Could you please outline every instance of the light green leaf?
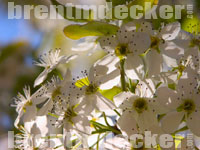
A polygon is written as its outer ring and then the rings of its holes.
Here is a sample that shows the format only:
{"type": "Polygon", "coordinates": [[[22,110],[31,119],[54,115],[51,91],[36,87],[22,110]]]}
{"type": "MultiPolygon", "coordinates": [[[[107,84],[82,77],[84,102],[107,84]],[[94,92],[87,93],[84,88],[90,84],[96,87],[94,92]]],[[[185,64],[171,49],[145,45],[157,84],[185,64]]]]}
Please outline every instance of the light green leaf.
{"type": "Polygon", "coordinates": [[[113,89],[105,90],[100,90],[100,93],[105,97],[108,99],[113,101],[113,97],[122,92],[122,89],[118,87],[114,86],[116,87],[111,88],[113,89]]]}
{"type": "Polygon", "coordinates": [[[93,21],[83,25],[70,25],[66,27],[65,26],[64,33],[68,38],[74,39],[72,40],[77,40],[84,37],[89,36],[106,36],[116,34],[117,31],[119,27],[107,23],[95,21],[93,21]]]}
{"type": "Polygon", "coordinates": [[[173,89],[171,90],[176,90],[176,84],[174,83],[170,84],[168,84],[168,88],[173,89]]]}

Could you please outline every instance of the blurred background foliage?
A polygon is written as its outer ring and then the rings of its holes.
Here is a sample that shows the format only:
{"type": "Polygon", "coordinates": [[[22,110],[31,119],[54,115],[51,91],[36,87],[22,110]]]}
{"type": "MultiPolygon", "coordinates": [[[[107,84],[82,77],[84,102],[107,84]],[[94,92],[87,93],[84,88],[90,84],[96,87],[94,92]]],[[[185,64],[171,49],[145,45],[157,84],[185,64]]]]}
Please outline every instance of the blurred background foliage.
{"type": "MultiPolygon", "coordinates": [[[[32,86],[34,80],[41,71],[41,68],[36,67],[32,65],[33,60],[37,60],[38,56],[48,50],[58,48],[62,48],[62,54],[68,54],[75,53],[71,51],[72,47],[78,43],[70,39],[66,38],[63,32],[64,27],[68,25],[74,23],[66,20],[52,20],[48,19],[44,20],[38,20],[31,16],[31,20],[25,20],[21,19],[17,20],[8,20],[8,13],[7,6],[8,2],[14,2],[19,5],[37,5],[41,4],[49,6],[51,1],[37,0],[0,0],[0,145],[1,145],[0,149],[5,150],[6,148],[5,144],[6,138],[5,138],[8,130],[13,130],[13,123],[16,117],[15,109],[10,107],[9,104],[11,103],[13,96],[17,95],[18,92],[22,92],[24,86],[29,85],[34,93],[32,86]]],[[[187,27],[200,23],[199,19],[200,13],[200,0],[159,0],[158,5],[168,4],[173,6],[176,4],[190,4],[194,5],[194,19],[188,19],[187,15],[183,15],[182,19],[178,21],[180,21],[183,29],[192,33],[192,29],[187,27]]],[[[70,64],[71,68],[78,68],[78,70],[74,70],[74,74],[75,73],[84,68],[88,66],[99,58],[101,58],[104,54],[100,49],[91,55],[88,56],[88,51],[81,51],[77,53],[82,57],[75,61],[70,64]]],[[[57,0],[61,3],[65,4],[64,3],[68,2],[76,4],[95,4],[97,5],[105,3],[105,0],[57,0]]],[[[151,20],[155,27],[159,29],[161,22],[169,23],[176,20],[175,19],[165,20],[159,18],[155,20],[151,20]]],[[[107,0],[108,2],[112,1],[116,5],[124,4],[132,0],[125,0],[121,1],[117,0],[107,0]]],[[[59,71],[63,72],[62,68],[66,65],[62,65],[59,71]]],[[[185,14],[186,10],[182,13],[185,14]]],[[[200,29],[197,30],[200,32],[200,29]]]]}

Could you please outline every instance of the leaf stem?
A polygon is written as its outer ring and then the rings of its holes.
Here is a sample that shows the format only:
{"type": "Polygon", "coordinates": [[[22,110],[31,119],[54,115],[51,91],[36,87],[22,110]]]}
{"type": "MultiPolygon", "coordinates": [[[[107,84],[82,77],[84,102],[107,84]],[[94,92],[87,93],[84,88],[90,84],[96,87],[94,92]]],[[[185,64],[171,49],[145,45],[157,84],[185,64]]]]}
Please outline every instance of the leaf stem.
{"type": "Polygon", "coordinates": [[[125,59],[121,59],[120,62],[120,69],[121,81],[122,91],[127,91],[126,85],[125,72],[124,67],[125,59]]]}

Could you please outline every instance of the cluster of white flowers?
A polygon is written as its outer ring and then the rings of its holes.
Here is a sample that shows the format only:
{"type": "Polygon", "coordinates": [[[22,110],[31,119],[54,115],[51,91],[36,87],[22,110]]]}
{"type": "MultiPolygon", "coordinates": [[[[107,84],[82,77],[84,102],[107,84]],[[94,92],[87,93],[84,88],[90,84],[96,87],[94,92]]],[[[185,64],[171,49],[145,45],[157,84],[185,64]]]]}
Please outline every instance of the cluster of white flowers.
{"type": "MultiPolygon", "coordinates": [[[[19,139],[16,147],[22,149],[65,149],[72,140],[71,147],[75,149],[87,147],[98,149],[100,141],[107,135],[112,133],[113,137],[103,144],[108,149],[134,149],[134,146],[138,141],[131,142],[131,135],[138,134],[144,135],[146,130],[159,135],[166,134],[174,135],[184,131],[185,136],[192,133],[196,137],[200,137],[200,89],[199,85],[200,73],[199,61],[200,43],[200,36],[185,32],[181,28],[180,23],[176,22],[165,25],[159,30],[154,30],[151,23],[147,22],[140,21],[123,24],[115,35],[96,38],[101,47],[106,53],[105,57],[99,60],[88,70],[80,71],[80,75],[76,76],[72,76],[70,69],[66,67],[66,74],[62,76],[53,76],[48,82],[48,74],[54,70],[59,64],[63,64],[79,57],[78,55],[64,56],[60,56],[60,50],[50,51],[49,53],[42,55],[39,62],[34,63],[38,66],[45,68],[36,80],[34,86],[40,88],[32,95],[29,87],[24,88],[24,95],[20,94],[16,97],[13,105],[16,109],[18,116],[15,122],[15,127],[23,131],[22,137],[27,141],[32,141],[31,144],[23,144],[19,139]],[[32,140],[33,136],[29,134],[42,134],[33,141],[32,140]],[[91,140],[85,137],[90,136],[98,142],[92,144],[91,140]],[[44,145],[49,141],[54,141],[53,145],[44,145]],[[68,131],[72,135],[69,137],[65,136],[68,131]],[[64,136],[64,140],[59,140],[59,136],[64,136]],[[53,137],[48,136],[53,133],[57,134],[53,137]],[[93,137],[93,135],[98,135],[98,137],[93,137]],[[44,123],[37,123],[42,121],[44,123]]],[[[148,149],[163,148],[157,144],[148,149]]],[[[175,143],[174,146],[168,149],[175,149],[175,143]]]]}

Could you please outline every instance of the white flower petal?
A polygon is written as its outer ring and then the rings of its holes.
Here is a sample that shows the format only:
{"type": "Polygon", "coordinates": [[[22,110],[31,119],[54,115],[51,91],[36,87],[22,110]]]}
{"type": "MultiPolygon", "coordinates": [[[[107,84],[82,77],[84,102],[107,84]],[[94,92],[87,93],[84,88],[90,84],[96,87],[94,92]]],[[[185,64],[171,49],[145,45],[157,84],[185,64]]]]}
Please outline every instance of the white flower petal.
{"type": "Polygon", "coordinates": [[[97,74],[102,75],[106,75],[104,74],[109,73],[117,69],[117,66],[119,66],[119,61],[120,61],[118,57],[111,55],[113,54],[109,54],[105,56],[101,59],[96,62],[94,66],[95,66],[95,68],[99,66],[103,66],[101,70],[99,69],[97,69],[97,74]]]}
{"type": "MultiPolygon", "coordinates": [[[[170,69],[174,67],[177,67],[178,65],[177,59],[172,58],[167,56],[168,55],[162,55],[164,63],[167,67],[165,68],[170,67],[170,69]]],[[[163,69],[164,71],[164,68],[163,69]]]]}
{"type": "Polygon", "coordinates": [[[79,109],[79,113],[87,115],[90,115],[93,110],[95,109],[96,103],[96,97],[97,99],[96,95],[87,95],[89,96],[84,96],[82,100],[81,101],[81,102],[77,108],[78,111],[79,109]]]}
{"type": "Polygon", "coordinates": [[[180,79],[177,86],[178,90],[182,93],[184,98],[192,98],[194,94],[198,93],[197,92],[197,88],[196,87],[198,84],[197,80],[196,79],[196,78],[189,77],[185,79],[180,79]]]}
{"type": "Polygon", "coordinates": [[[64,56],[62,57],[61,55],[59,62],[58,60],[58,64],[63,63],[67,63],[71,61],[72,60],[76,59],[78,56],[79,55],[75,54],[73,55],[68,56],[64,56]]]}
{"type": "Polygon", "coordinates": [[[64,76],[64,80],[62,81],[63,83],[63,85],[65,85],[67,81],[68,82],[72,81],[72,76],[70,68],[69,70],[68,68],[64,76]]]}
{"type": "Polygon", "coordinates": [[[128,150],[131,150],[131,146],[132,147],[130,143],[123,137],[119,137],[119,136],[119,135],[112,138],[106,139],[106,141],[104,143],[104,149],[107,150],[126,150],[124,149],[128,150]]]}
{"type": "Polygon", "coordinates": [[[100,82],[101,86],[100,84],[100,89],[104,90],[113,88],[113,87],[118,85],[120,82],[120,70],[118,70],[120,69],[116,70],[106,75],[105,75],[98,80],[98,82],[100,82]]]}
{"type": "Polygon", "coordinates": [[[189,63],[188,66],[189,66],[194,70],[197,72],[200,70],[200,55],[199,48],[197,47],[193,48],[191,48],[186,51],[185,52],[184,59],[188,59],[187,60],[189,59],[189,63]]]}
{"type": "Polygon", "coordinates": [[[24,114],[23,118],[23,122],[29,122],[35,120],[35,118],[37,114],[37,110],[36,106],[32,105],[33,106],[27,106],[26,108],[26,112],[24,114]]]}
{"type": "Polygon", "coordinates": [[[97,97],[96,102],[96,108],[97,106],[98,110],[103,111],[108,115],[112,115],[115,114],[113,110],[113,109],[117,108],[116,107],[111,100],[108,99],[104,97],[99,93],[96,94],[97,97]]]}
{"type": "Polygon", "coordinates": [[[162,82],[164,84],[172,84],[176,83],[177,79],[177,74],[176,74],[173,72],[161,72],[159,75],[154,77],[154,79],[158,82],[156,83],[162,82]]]}
{"type": "Polygon", "coordinates": [[[124,43],[128,43],[130,40],[132,36],[132,34],[130,34],[136,30],[136,26],[134,22],[129,22],[129,23],[122,25],[118,32],[117,33],[117,38],[120,44],[121,42],[123,44],[124,43]]]}
{"type": "Polygon", "coordinates": [[[46,79],[49,72],[48,69],[45,69],[36,79],[34,83],[34,87],[35,87],[39,85],[46,79]]]}
{"type": "Polygon", "coordinates": [[[138,84],[137,83],[136,95],[143,97],[145,97],[152,98],[155,93],[156,89],[155,84],[154,84],[152,79],[142,79],[144,80],[140,80],[138,84]]]}
{"type": "Polygon", "coordinates": [[[32,99],[31,99],[33,104],[35,105],[43,103],[46,99],[47,101],[47,97],[44,96],[45,92],[45,90],[46,90],[44,86],[43,86],[32,95],[32,99]]]}
{"type": "Polygon", "coordinates": [[[134,55],[139,55],[146,52],[146,50],[148,50],[149,49],[151,44],[151,40],[150,36],[146,33],[142,32],[137,32],[133,34],[133,38],[132,38],[130,43],[129,46],[131,53],[132,51],[134,55]]]}
{"type": "Polygon", "coordinates": [[[118,44],[118,42],[115,36],[105,36],[107,37],[102,37],[99,41],[101,46],[104,51],[110,53],[114,53],[115,49],[118,44]]]}
{"type": "Polygon", "coordinates": [[[20,120],[24,113],[23,114],[23,109],[22,112],[21,110],[19,114],[18,112],[18,115],[16,119],[15,120],[14,125],[17,129],[18,127],[18,123],[19,125],[20,120]]]}
{"type": "Polygon", "coordinates": [[[160,74],[161,70],[162,72],[162,67],[163,59],[161,54],[159,54],[156,50],[153,50],[149,51],[146,57],[147,61],[148,69],[148,73],[149,77],[150,77],[160,74]]]}
{"type": "Polygon", "coordinates": [[[135,120],[133,116],[134,116],[134,113],[131,111],[124,111],[126,112],[122,112],[124,113],[122,114],[117,122],[118,125],[123,134],[123,135],[128,136],[130,137],[131,135],[136,134],[138,133],[136,120],[135,120]]]}
{"type": "Polygon", "coordinates": [[[89,37],[85,37],[79,40],[74,43],[73,42],[73,46],[71,50],[74,51],[80,52],[85,51],[89,51],[97,48],[95,47],[97,46],[96,41],[98,37],[90,36],[89,37]]]}
{"type": "Polygon", "coordinates": [[[140,32],[144,32],[150,34],[148,35],[153,35],[154,30],[153,32],[152,24],[148,22],[142,22],[140,28],[137,30],[140,32]]]}
{"type": "Polygon", "coordinates": [[[123,92],[117,95],[113,98],[114,100],[115,105],[118,107],[126,100],[130,98],[133,94],[130,92],[123,92]]]}
{"type": "Polygon", "coordinates": [[[130,54],[130,55],[127,56],[127,60],[125,62],[125,67],[124,65],[126,73],[126,75],[129,77],[127,78],[134,79],[141,79],[143,77],[144,73],[143,67],[144,67],[142,59],[139,56],[130,54]]]}
{"type": "Polygon", "coordinates": [[[94,68],[96,67],[92,66],[89,71],[88,80],[89,78],[90,83],[95,83],[96,79],[96,74],[97,76],[96,72],[96,68],[97,68],[99,67],[94,68]]]}
{"type": "Polygon", "coordinates": [[[188,128],[190,129],[193,134],[195,134],[195,135],[200,137],[200,111],[195,112],[197,111],[193,112],[194,113],[190,114],[186,121],[187,123],[188,128]]]}
{"type": "Polygon", "coordinates": [[[161,33],[162,39],[167,40],[171,40],[175,39],[178,35],[181,29],[181,26],[179,22],[173,22],[175,23],[171,23],[167,25],[162,29],[160,35],[161,33]]]}
{"type": "Polygon", "coordinates": [[[177,92],[168,88],[169,87],[159,87],[156,93],[157,97],[158,95],[157,99],[161,105],[165,106],[169,109],[174,110],[181,105],[182,101],[180,98],[181,98],[177,92]]]}
{"type": "MultiPolygon", "coordinates": [[[[48,134],[49,132],[48,124],[48,120],[47,116],[36,116],[35,123],[39,129],[42,136],[43,135],[44,136],[48,134]]],[[[33,129],[32,132],[34,132],[33,129]]]]}
{"type": "Polygon", "coordinates": [[[81,133],[90,134],[90,125],[89,121],[87,117],[83,115],[79,115],[75,117],[72,119],[72,120],[74,124],[74,129],[79,132],[81,133]]]}
{"type": "Polygon", "coordinates": [[[150,128],[152,126],[156,124],[158,124],[156,116],[156,114],[148,110],[143,112],[139,114],[138,113],[138,118],[136,120],[140,129],[140,130],[144,131],[147,130],[147,132],[150,128]]]}
{"type": "Polygon", "coordinates": [[[180,59],[180,58],[184,53],[185,50],[183,50],[185,49],[181,47],[176,44],[176,41],[167,41],[163,44],[160,44],[159,47],[161,51],[161,53],[162,53],[168,56],[176,59],[180,59]]]}
{"type": "Polygon", "coordinates": [[[42,108],[39,109],[37,113],[38,116],[42,116],[48,114],[50,110],[51,111],[53,107],[53,102],[50,98],[42,107],[42,108]]]}
{"type": "Polygon", "coordinates": [[[167,107],[166,107],[162,105],[161,106],[158,100],[159,99],[153,98],[148,98],[148,103],[150,111],[155,112],[157,114],[164,114],[170,111],[169,110],[167,107]]]}
{"type": "Polygon", "coordinates": [[[163,130],[167,133],[171,133],[175,132],[178,128],[184,116],[184,112],[169,112],[168,114],[161,119],[161,126],[163,130]]]}

